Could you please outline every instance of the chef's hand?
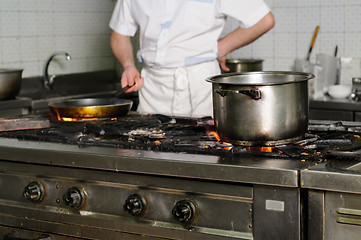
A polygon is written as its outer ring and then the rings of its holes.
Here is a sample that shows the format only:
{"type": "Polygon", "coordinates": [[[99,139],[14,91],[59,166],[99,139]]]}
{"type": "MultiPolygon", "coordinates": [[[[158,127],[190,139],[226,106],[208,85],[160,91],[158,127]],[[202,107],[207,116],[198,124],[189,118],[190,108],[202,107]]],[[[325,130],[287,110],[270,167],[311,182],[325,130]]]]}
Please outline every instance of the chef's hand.
{"type": "Polygon", "coordinates": [[[122,88],[126,88],[128,89],[124,92],[127,93],[140,90],[143,87],[144,83],[144,78],[141,78],[139,72],[135,67],[136,66],[130,66],[126,68],[123,73],[121,79],[121,86],[122,88]]]}
{"type": "Polygon", "coordinates": [[[223,57],[218,57],[217,59],[222,70],[226,71],[227,72],[231,71],[230,70],[226,65],[226,56],[221,56],[223,57]]]}
{"type": "Polygon", "coordinates": [[[230,70],[226,65],[226,55],[227,57],[226,47],[224,41],[223,42],[222,39],[218,41],[218,55],[217,59],[220,66],[223,71],[229,72],[230,70]]]}

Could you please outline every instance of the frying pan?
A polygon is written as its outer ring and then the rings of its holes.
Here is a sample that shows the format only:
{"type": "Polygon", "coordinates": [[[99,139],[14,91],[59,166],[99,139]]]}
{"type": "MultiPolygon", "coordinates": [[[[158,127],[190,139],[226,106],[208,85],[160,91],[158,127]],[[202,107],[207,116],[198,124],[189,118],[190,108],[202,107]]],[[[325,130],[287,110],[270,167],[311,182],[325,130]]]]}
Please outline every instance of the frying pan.
{"type": "Polygon", "coordinates": [[[120,99],[113,97],[115,98],[91,98],[75,99],[58,102],[50,103],[49,106],[52,112],[59,117],[76,118],[101,118],[118,117],[127,115],[132,106],[133,102],[127,99],[120,99]]]}

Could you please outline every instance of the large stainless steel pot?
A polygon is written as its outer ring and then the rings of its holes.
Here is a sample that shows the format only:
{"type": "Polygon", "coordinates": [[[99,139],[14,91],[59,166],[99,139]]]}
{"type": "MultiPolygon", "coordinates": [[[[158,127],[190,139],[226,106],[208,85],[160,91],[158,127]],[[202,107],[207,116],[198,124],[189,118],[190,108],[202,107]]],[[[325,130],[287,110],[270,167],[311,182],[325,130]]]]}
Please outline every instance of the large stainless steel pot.
{"type": "Polygon", "coordinates": [[[288,143],[296,141],[303,137],[308,125],[308,80],[314,78],[313,74],[294,72],[247,72],[245,73],[233,73],[214,76],[207,79],[207,81],[212,83],[213,89],[214,118],[216,129],[222,140],[233,144],[250,146],[255,145],[261,145],[268,146],[288,143]]]}
{"type": "Polygon", "coordinates": [[[21,88],[22,72],[24,71],[21,69],[0,69],[0,100],[12,99],[16,97],[18,94],[21,88]]]}
{"type": "Polygon", "coordinates": [[[226,59],[226,66],[231,70],[228,72],[232,73],[237,72],[245,72],[262,71],[263,69],[263,64],[262,66],[263,60],[259,59],[226,59]]]}

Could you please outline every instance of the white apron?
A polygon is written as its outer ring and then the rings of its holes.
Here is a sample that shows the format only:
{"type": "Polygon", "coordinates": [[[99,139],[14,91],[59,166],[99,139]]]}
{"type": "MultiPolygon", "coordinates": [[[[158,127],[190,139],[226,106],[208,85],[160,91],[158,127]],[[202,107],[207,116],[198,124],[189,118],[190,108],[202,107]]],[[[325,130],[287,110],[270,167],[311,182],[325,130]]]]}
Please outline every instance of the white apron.
{"type": "Polygon", "coordinates": [[[160,70],[148,68],[143,68],[141,75],[144,77],[144,86],[139,92],[139,103],[137,111],[142,114],[152,113],[161,114],[172,116],[197,117],[213,116],[212,89],[212,84],[204,80],[209,77],[220,74],[219,62],[215,60],[213,61],[190,66],[173,69],[164,69],[160,70]]]}

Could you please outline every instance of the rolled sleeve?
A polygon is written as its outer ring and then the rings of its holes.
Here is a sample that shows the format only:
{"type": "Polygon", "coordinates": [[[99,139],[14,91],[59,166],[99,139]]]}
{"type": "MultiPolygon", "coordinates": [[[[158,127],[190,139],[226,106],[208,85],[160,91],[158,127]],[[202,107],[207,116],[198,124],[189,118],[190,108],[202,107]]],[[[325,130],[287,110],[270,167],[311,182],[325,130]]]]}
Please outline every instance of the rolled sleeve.
{"type": "Polygon", "coordinates": [[[112,30],[120,34],[128,36],[134,36],[136,32],[138,27],[133,18],[131,12],[131,0],[118,0],[116,4],[110,21],[109,26],[112,30]]]}
{"type": "Polygon", "coordinates": [[[219,2],[221,2],[220,9],[221,13],[234,18],[238,20],[240,27],[244,28],[248,28],[252,26],[262,19],[266,15],[270,12],[270,9],[266,3],[262,0],[251,0],[253,1],[245,0],[223,0],[219,2]]]}

